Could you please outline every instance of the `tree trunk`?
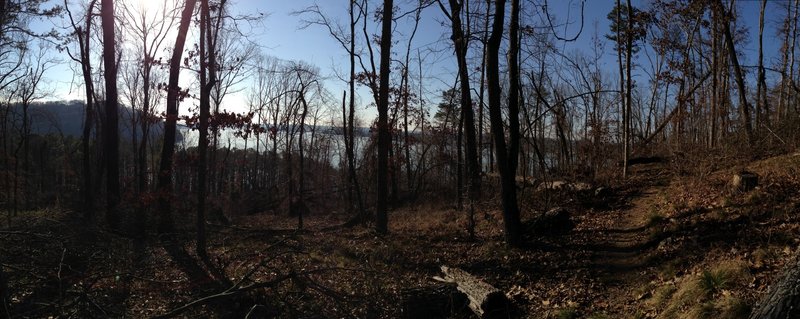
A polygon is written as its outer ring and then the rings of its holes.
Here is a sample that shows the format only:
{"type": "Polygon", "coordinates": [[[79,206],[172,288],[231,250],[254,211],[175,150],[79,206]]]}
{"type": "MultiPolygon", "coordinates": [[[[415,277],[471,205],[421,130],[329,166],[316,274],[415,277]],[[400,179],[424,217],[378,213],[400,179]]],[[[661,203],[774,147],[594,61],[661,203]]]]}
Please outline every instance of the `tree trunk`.
{"type": "Polygon", "coordinates": [[[379,115],[378,122],[378,149],[377,172],[377,184],[376,192],[377,199],[376,208],[376,231],[380,234],[384,234],[388,233],[388,206],[387,208],[388,192],[387,174],[388,172],[388,156],[391,140],[388,123],[389,74],[390,73],[392,18],[393,14],[393,0],[384,0],[383,9],[382,24],[380,68],[380,78],[378,111],[379,115]]]}
{"type": "Polygon", "coordinates": [[[347,145],[348,168],[350,183],[350,188],[354,191],[358,212],[358,220],[363,221],[366,219],[366,215],[362,198],[355,165],[355,136],[354,132],[355,116],[355,44],[356,38],[355,27],[357,22],[355,18],[355,0],[350,0],[350,73],[349,86],[350,96],[349,103],[348,126],[347,130],[350,138],[347,145]]]}
{"type": "Polygon", "coordinates": [[[456,146],[456,195],[457,209],[462,211],[463,207],[463,178],[464,174],[463,155],[462,149],[463,145],[464,119],[463,114],[459,113],[459,118],[457,131],[456,146]]]}
{"type": "Polygon", "coordinates": [[[91,68],[91,62],[89,45],[92,26],[92,19],[96,0],[94,0],[89,3],[85,17],[85,29],[80,33],[80,27],[73,25],[77,32],[80,55],[81,70],[84,82],[84,90],[86,97],[86,102],[81,144],[83,154],[82,165],[82,183],[83,213],[84,219],[92,225],[94,222],[94,193],[92,185],[92,167],[91,144],[91,127],[93,122],[94,112],[94,106],[93,102],[94,92],[91,68]]]}
{"type": "Polygon", "coordinates": [[[780,73],[781,77],[779,91],[778,106],[776,110],[776,121],[782,121],[784,115],[787,96],[787,86],[788,82],[786,70],[788,66],[789,56],[789,45],[790,27],[792,12],[792,6],[790,1],[787,5],[787,10],[786,17],[783,28],[784,34],[784,38],[782,46],[782,59],[780,73]]]}
{"type": "MultiPolygon", "coordinates": [[[[350,155],[348,151],[349,149],[349,138],[347,110],[347,90],[344,90],[343,93],[341,109],[342,123],[342,134],[344,145],[344,158],[343,169],[346,169],[342,177],[342,181],[345,188],[344,192],[346,196],[346,211],[352,210],[355,206],[354,199],[354,191],[350,180],[349,169],[349,163],[350,155]]],[[[351,73],[351,81],[353,76],[351,73]]]]}
{"type": "Polygon", "coordinates": [[[762,0],[760,9],[759,22],[758,51],[758,67],[757,90],[756,119],[756,130],[759,131],[762,125],[768,125],[769,121],[768,117],[767,94],[767,89],[765,79],[765,73],[763,57],[763,42],[764,20],[764,16],[767,0],[762,0]]]}
{"type": "Polygon", "coordinates": [[[744,82],[744,76],[740,66],[734,45],[732,34],[730,28],[731,16],[731,12],[726,12],[720,0],[717,5],[718,10],[723,14],[719,14],[723,19],[723,30],[728,49],[729,56],[734,70],[734,79],[736,83],[740,102],[740,114],[742,117],[743,123],[748,144],[753,147],[754,141],[753,131],[749,105],[747,99],[747,89],[744,82]]]}
{"type": "MultiPolygon", "coordinates": [[[[302,87],[300,93],[300,99],[303,108],[300,121],[300,131],[298,144],[299,152],[299,175],[298,180],[299,188],[297,200],[301,208],[305,208],[304,196],[305,188],[305,184],[304,177],[305,173],[304,160],[305,162],[304,144],[305,122],[308,111],[308,104],[305,98],[305,84],[302,84],[302,79],[300,79],[302,87]]],[[[297,209],[298,221],[298,229],[303,229],[303,219],[304,209],[297,209]]],[[[298,72],[298,77],[300,76],[298,72]]]]}
{"type": "Polygon", "coordinates": [[[791,42],[789,49],[789,58],[788,85],[790,89],[787,98],[786,110],[788,119],[790,105],[794,106],[796,112],[798,109],[798,103],[797,99],[799,91],[798,90],[795,81],[795,72],[796,52],[798,32],[798,17],[800,14],[800,1],[794,0],[794,11],[793,17],[791,20],[791,37],[790,35],[791,42]]]}
{"type": "Polygon", "coordinates": [[[419,27],[419,22],[421,18],[422,7],[420,5],[416,10],[414,26],[411,34],[408,39],[405,56],[405,61],[402,70],[402,85],[401,89],[403,110],[403,140],[405,163],[407,191],[410,193],[412,189],[413,181],[411,160],[410,147],[409,124],[409,110],[410,84],[410,78],[409,74],[410,64],[411,45],[419,27]]]}
{"type": "Polygon", "coordinates": [[[630,155],[631,132],[632,92],[631,67],[633,40],[633,8],[630,0],[627,0],[627,14],[626,51],[626,74],[625,78],[626,86],[625,92],[626,98],[625,97],[624,128],[624,155],[623,178],[627,178],[628,166],[628,162],[630,155]]]}
{"type": "Polygon", "coordinates": [[[210,109],[210,96],[212,87],[215,79],[210,69],[214,68],[215,62],[213,57],[215,49],[212,41],[211,30],[210,13],[208,0],[201,0],[200,19],[200,37],[199,41],[200,65],[200,82],[201,88],[199,112],[199,125],[198,129],[199,133],[197,170],[197,197],[198,203],[196,221],[196,251],[199,256],[203,257],[207,257],[205,227],[206,217],[207,175],[208,148],[209,142],[208,132],[210,109]]]}
{"type": "MultiPolygon", "coordinates": [[[[486,0],[486,9],[484,25],[484,29],[482,33],[482,40],[483,46],[482,51],[483,57],[480,69],[480,77],[478,97],[478,107],[477,144],[478,150],[477,150],[479,174],[483,171],[484,167],[483,168],[484,140],[483,134],[484,132],[484,97],[486,73],[486,65],[485,61],[488,38],[489,26],[489,17],[491,13],[491,0],[486,0]]],[[[491,149],[489,153],[491,157],[491,149]]]]}
{"type": "Polygon", "coordinates": [[[795,256],[793,260],[787,263],[781,275],[769,289],[759,302],[754,308],[750,315],[749,319],[769,319],[800,318],[800,256],[795,256]]]}
{"type": "Polygon", "coordinates": [[[186,0],[184,8],[181,14],[181,18],[178,32],[175,44],[170,61],[167,99],[166,120],[164,126],[164,142],[162,148],[158,179],[159,205],[160,215],[158,228],[160,232],[170,232],[174,227],[171,212],[171,207],[173,180],[173,159],[175,144],[179,100],[182,99],[180,89],[178,85],[182,55],[184,48],[188,30],[197,0],[186,0]]]}
{"type": "Polygon", "coordinates": [[[616,49],[617,53],[620,91],[619,93],[620,99],[620,112],[622,113],[623,137],[623,178],[627,177],[627,125],[626,118],[627,120],[625,97],[625,75],[623,72],[622,45],[622,34],[621,27],[622,23],[621,14],[621,5],[620,0],[616,0],[616,38],[616,49]]]}
{"type": "Polygon", "coordinates": [[[509,89],[509,145],[506,144],[501,105],[501,90],[499,76],[499,60],[498,56],[503,34],[505,7],[505,0],[497,0],[495,4],[495,12],[491,35],[487,43],[487,79],[489,98],[489,106],[490,118],[498,169],[501,177],[501,188],[503,209],[504,231],[507,243],[511,246],[517,246],[521,244],[521,226],[517,199],[515,179],[518,141],[518,106],[517,102],[518,86],[517,43],[517,27],[519,11],[518,0],[512,0],[512,13],[510,39],[509,62],[509,72],[511,83],[509,89]]]}
{"type": "Polygon", "coordinates": [[[113,0],[101,0],[101,21],[103,33],[103,51],[105,87],[106,93],[105,102],[106,124],[104,128],[104,147],[106,170],[106,201],[106,218],[109,225],[112,229],[119,229],[119,218],[118,207],[120,199],[119,170],[119,145],[118,112],[117,70],[116,57],[115,16],[113,0]]]}
{"type": "MultiPolygon", "coordinates": [[[[469,67],[467,63],[467,53],[469,45],[469,40],[464,33],[461,18],[463,3],[458,0],[449,0],[450,9],[451,31],[451,40],[453,41],[458,68],[461,98],[461,115],[463,118],[463,131],[465,142],[465,147],[466,175],[468,178],[468,192],[470,200],[477,200],[480,195],[480,172],[478,160],[475,126],[475,119],[472,103],[469,73],[469,67]]],[[[446,12],[444,8],[441,9],[446,12]]]]}
{"type": "Polygon", "coordinates": [[[717,117],[719,100],[718,98],[719,87],[719,57],[718,46],[719,48],[718,24],[717,19],[713,18],[715,14],[712,10],[711,15],[712,15],[711,28],[711,69],[710,71],[712,75],[711,94],[710,126],[709,139],[708,143],[710,149],[716,147],[717,135],[717,117]]]}

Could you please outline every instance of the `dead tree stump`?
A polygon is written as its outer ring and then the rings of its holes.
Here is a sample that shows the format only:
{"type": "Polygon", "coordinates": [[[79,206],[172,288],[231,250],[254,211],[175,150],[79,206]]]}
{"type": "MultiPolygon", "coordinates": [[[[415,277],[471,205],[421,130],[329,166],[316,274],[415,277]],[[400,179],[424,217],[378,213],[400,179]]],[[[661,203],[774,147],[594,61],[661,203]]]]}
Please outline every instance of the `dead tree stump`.
{"type": "Polygon", "coordinates": [[[456,284],[458,290],[466,295],[469,301],[469,308],[477,315],[481,318],[507,318],[508,301],[504,293],[491,285],[460,269],[441,266],[441,269],[444,274],[444,278],[438,277],[434,277],[434,279],[445,282],[456,284]]]}
{"type": "Polygon", "coordinates": [[[793,261],[789,262],[776,282],[772,284],[766,294],[754,308],[750,315],[749,319],[767,319],[800,318],[800,255],[796,255],[793,261]]]}
{"type": "Polygon", "coordinates": [[[743,192],[747,192],[753,190],[758,184],[758,175],[754,173],[746,171],[742,171],[737,173],[733,177],[732,184],[734,189],[743,192]]]}

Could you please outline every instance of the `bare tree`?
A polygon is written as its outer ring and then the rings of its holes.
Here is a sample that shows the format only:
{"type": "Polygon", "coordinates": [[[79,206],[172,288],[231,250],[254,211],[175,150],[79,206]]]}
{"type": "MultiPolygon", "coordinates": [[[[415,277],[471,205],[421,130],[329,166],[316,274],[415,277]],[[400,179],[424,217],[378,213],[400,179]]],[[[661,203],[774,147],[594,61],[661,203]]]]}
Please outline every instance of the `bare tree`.
{"type": "Polygon", "coordinates": [[[488,40],[486,53],[487,69],[488,103],[498,169],[500,173],[505,238],[508,244],[512,246],[517,246],[521,244],[521,224],[516,189],[516,171],[519,141],[518,103],[519,75],[517,59],[518,42],[519,0],[512,0],[509,54],[509,77],[510,81],[508,106],[509,130],[509,140],[507,145],[506,141],[501,106],[501,90],[499,74],[499,61],[498,56],[503,34],[505,10],[505,0],[498,0],[495,4],[495,11],[491,34],[488,40]]]}
{"type": "MultiPolygon", "coordinates": [[[[200,108],[198,131],[199,129],[198,155],[197,168],[197,199],[198,203],[197,207],[196,226],[196,252],[203,258],[207,258],[205,226],[205,218],[207,187],[206,177],[207,173],[208,127],[210,108],[210,102],[211,88],[214,83],[214,71],[215,65],[213,39],[211,28],[211,17],[209,7],[209,0],[201,0],[200,13],[199,59],[200,71],[200,108]]],[[[222,11],[225,6],[221,6],[218,10],[222,11]]]]}
{"type": "Polygon", "coordinates": [[[469,69],[467,62],[467,53],[469,46],[469,37],[464,32],[461,18],[462,10],[466,0],[449,0],[450,11],[438,0],[441,9],[451,22],[451,39],[455,48],[455,53],[458,66],[458,72],[460,87],[461,116],[463,117],[464,136],[466,144],[465,151],[465,155],[467,167],[468,185],[468,190],[470,202],[470,224],[469,228],[470,236],[474,238],[474,209],[472,201],[478,200],[480,195],[480,171],[478,157],[475,127],[475,120],[470,86],[469,69]]]}
{"type": "Polygon", "coordinates": [[[723,3],[720,0],[713,6],[722,20],[722,27],[729,55],[730,60],[734,73],[734,79],[736,83],[738,91],[740,105],[739,110],[742,117],[743,124],[748,144],[752,146],[755,141],[753,131],[749,104],[747,100],[747,89],[744,82],[744,75],[740,66],[734,43],[730,25],[732,21],[731,13],[724,9],[723,3]]]}
{"type": "Polygon", "coordinates": [[[117,229],[119,225],[119,218],[118,207],[120,199],[119,168],[119,142],[117,72],[114,0],[101,0],[101,23],[103,31],[103,52],[105,87],[105,115],[104,136],[103,140],[106,170],[106,201],[106,218],[109,225],[112,229],[117,229]]]}
{"type": "Polygon", "coordinates": [[[30,176],[31,171],[30,162],[30,149],[31,119],[30,107],[34,101],[44,98],[47,94],[41,87],[45,72],[52,66],[53,61],[47,58],[46,53],[46,48],[40,47],[34,56],[28,55],[24,64],[25,71],[21,76],[19,80],[15,82],[16,87],[15,92],[20,110],[19,119],[20,119],[17,143],[14,152],[14,168],[13,173],[14,177],[13,194],[13,215],[17,216],[20,206],[19,198],[20,196],[19,191],[22,190],[24,194],[24,201],[23,208],[26,210],[30,209],[31,203],[32,190],[30,187],[30,176]]]}
{"type": "Polygon", "coordinates": [[[769,128],[769,108],[768,104],[766,80],[764,64],[763,49],[764,16],[767,2],[766,0],[762,0],[760,8],[759,21],[758,50],[758,64],[757,87],[756,118],[756,130],[760,132],[762,124],[769,128]]]}
{"type": "Polygon", "coordinates": [[[83,199],[83,215],[86,220],[94,223],[94,195],[92,181],[91,129],[94,119],[94,83],[92,77],[91,54],[90,44],[91,40],[91,33],[94,16],[95,7],[97,0],[90,1],[83,16],[82,26],[73,16],[67,0],[64,0],[64,6],[72,28],[72,35],[77,43],[79,52],[77,57],[72,54],[67,46],[66,50],[71,59],[80,65],[83,79],[84,91],[86,102],[83,128],[82,131],[82,173],[83,183],[81,192],[83,199]]]}
{"type": "Polygon", "coordinates": [[[178,32],[170,60],[169,71],[169,81],[167,87],[167,100],[166,121],[164,127],[164,142],[162,148],[158,180],[159,203],[160,217],[158,228],[160,232],[167,232],[172,230],[174,226],[171,214],[171,206],[172,188],[173,180],[172,176],[173,170],[172,168],[176,134],[176,123],[178,115],[178,104],[183,94],[178,85],[182,56],[188,30],[197,0],[186,0],[181,16],[178,32]]]}
{"type": "Polygon", "coordinates": [[[380,44],[381,49],[380,62],[380,80],[378,106],[378,149],[377,172],[377,182],[376,227],[376,231],[381,234],[388,234],[388,207],[387,203],[388,195],[387,181],[388,171],[388,156],[391,140],[388,121],[389,78],[391,57],[391,49],[393,5],[393,0],[383,0],[382,30],[380,44]]]}
{"type": "Polygon", "coordinates": [[[313,73],[309,67],[305,67],[301,65],[295,65],[292,70],[296,75],[300,90],[296,93],[302,108],[300,116],[300,123],[298,144],[299,162],[298,187],[297,198],[292,198],[292,204],[295,208],[293,213],[297,214],[298,218],[298,228],[303,229],[303,216],[305,208],[305,177],[306,173],[305,162],[305,145],[306,118],[309,112],[309,102],[307,97],[309,88],[317,82],[313,73]]]}
{"type": "MultiPolygon", "coordinates": [[[[161,60],[158,56],[163,48],[168,34],[176,22],[173,16],[173,10],[177,3],[170,4],[168,0],[164,0],[159,6],[153,7],[141,5],[137,7],[129,3],[125,3],[122,11],[126,27],[127,34],[135,42],[132,49],[136,58],[134,62],[129,67],[133,68],[128,76],[133,78],[125,81],[137,80],[135,83],[128,83],[129,87],[134,86],[136,90],[128,90],[127,94],[133,111],[131,120],[134,124],[131,129],[135,176],[135,195],[140,198],[148,189],[147,185],[148,177],[148,148],[150,137],[151,127],[155,120],[154,108],[162,97],[157,88],[160,78],[159,65],[161,60]],[[140,105],[140,111],[136,111],[136,104],[140,105]],[[138,136],[141,136],[141,141],[137,143],[138,136]]],[[[144,205],[136,205],[135,231],[138,236],[144,236],[147,222],[144,205]]]]}
{"type": "Polygon", "coordinates": [[[631,65],[634,38],[633,31],[633,22],[635,18],[630,0],[627,0],[627,30],[625,39],[626,43],[626,72],[625,81],[626,85],[625,94],[625,107],[623,124],[624,134],[623,140],[624,148],[623,179],[627,177],[628,167],[628,162],[630,155],[631,133],[632,92],[631,65]]]}
{"type": "Polygon", "coordinates": [[[355,119],[356,79],[356,58],[360,59],[356,50],[356,27],[363,17],[362,12],[357,9],[357,0],[350,0],[348,8],[348,23],[346,28],[324,14],[323,10],[316,4],[296,13],[311,17],[304,20],[302,27],[317,25],[325,28],[331,37],[338,42],[347,53],[349,58],[349,71],[347,80],[348,88],[344,98],[348,107],[343,109],[342,119],[343,123],[343,133],[345,148],[345,159],[347,167],[347,190],[348,208],[358,210],[350,224],[360,223],[366,220],[365,212],[356,169],[354,123],[355,119]]]}

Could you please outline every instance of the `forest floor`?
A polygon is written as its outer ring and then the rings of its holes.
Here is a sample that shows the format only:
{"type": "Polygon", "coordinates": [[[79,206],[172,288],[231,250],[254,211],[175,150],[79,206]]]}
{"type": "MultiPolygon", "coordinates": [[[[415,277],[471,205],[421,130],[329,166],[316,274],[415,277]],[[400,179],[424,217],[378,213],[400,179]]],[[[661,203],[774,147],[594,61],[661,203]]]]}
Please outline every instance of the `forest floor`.
{"type": "MultiPolygon", "coordinates": [[[[539,212],[557,206],[569,211],[575,227],[570,231],[550,233],[527,231],[524,248],[507,248],[502,237],[502,213],[496,205],[481,205],[477,212],[476,238],[471,240],[465,230],[468,219],[465,213],[443,204],[416,204],[394,209],[390,215],[390,235],[381,237],[366,227],[336,228],[349,216],[316,213],[306,217],[304,230],[296,231],[297,218],[268,214],[235,216],[233,226],[210,225],[208,258],[195,255],[190,232],[151,238],[144,244],[81,224],[72,212],[57,210],[26,212],[12,219],[11,227],[0,230],[0,261],[8,288],[0,317],[24,318],[57,317],[149,317],[167,314],[174,317],[388,318],[421,316],[409,314],[437,298],[425,298],[442,285],[433,280],[442,265],[461,268],[504,291],[512,302],[512,317],[541,318],[744,318],[784,265],[797,252],[800,229],[800,154],[789,154],[752,162],[675,160],[632,166],[630,178],[624,182],[584,191],[565,189],[537,192],[528,187],[520,193],[525,224],[528,228],[539,212]],[[733,174],[744,169],[759,174],[759,187],[747,193],[732,192],[729,182],[733,174]]],[[[439,305],[442,317],[471,318],[468,308],[439,305]]],[[[487,203],[498,203],[497,198],[486,198],[487,203]]]]}

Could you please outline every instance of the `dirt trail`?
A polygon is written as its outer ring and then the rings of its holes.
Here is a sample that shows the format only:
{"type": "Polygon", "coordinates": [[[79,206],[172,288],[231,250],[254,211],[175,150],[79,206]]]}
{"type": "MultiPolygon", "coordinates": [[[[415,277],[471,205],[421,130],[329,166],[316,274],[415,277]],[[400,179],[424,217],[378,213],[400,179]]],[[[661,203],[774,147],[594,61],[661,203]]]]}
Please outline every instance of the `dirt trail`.
{"type": "Polygon", "coordinates": [[[587,246],[591,252],[591,265],[610,280],[628,282],[642,276],[639,270],[650,265],[659,244],[662,239],[653,223],[658,208],[663,200],[662,194],[669,185],[671,179],[664,164],[655,163],[632,167],[632,176],[625,188],[621,190],[622,206],[598,214],[606,215],[601,218],[585,220],[596,225],[586,227],[594,237],[589,239],[587,246]]]}

